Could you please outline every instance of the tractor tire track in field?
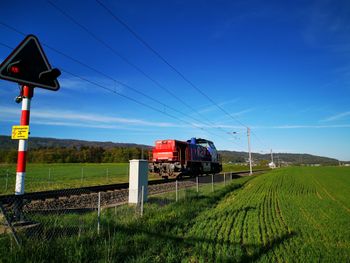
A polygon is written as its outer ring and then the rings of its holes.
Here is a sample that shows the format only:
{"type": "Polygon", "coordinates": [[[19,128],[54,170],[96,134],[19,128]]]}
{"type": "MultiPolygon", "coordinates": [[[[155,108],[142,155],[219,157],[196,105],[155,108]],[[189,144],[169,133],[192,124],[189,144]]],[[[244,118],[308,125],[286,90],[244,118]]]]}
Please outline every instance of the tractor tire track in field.
{"type": "MultiPolygon", "coordinates": [[[[267,199],[267,200],[268,218],[267,218],[270,230],[271,230],[270,241],[269,243],[271,246],[277,236],[278,238],[279,236],[278,231],[276,226],[276,222],[274,212],[275,212],[274,209],[272,201],[273,197],[273,190],[271,184],[268,190],[267,199]]],[[[277,246],[276,249],[270,251],[271,253],[272,260],[276,262],[276,261],[280,261],[276,252],[277,246]]]]}
{"type": "Polygon", "coordinates": [[[338,200],[326,190],[326,188],[318,181],[314,178],[313,179],[318,185],[329,197],[330,198],[334,201],[349,213],[350,213],[350,208],[349,208],[343,204],[343,203],[338,200]]]}
{"type": "Polygon", "coordinates": [[[318,191],[316,193],[318,198],[321,200],[323,199],[321,195],[320,195],[318,191]]]}
{"type": "MultiPolygon", "coordinates": [[[[282,210],[281,203],[283,199],[281,191],[282,188],[283,190],[283,185],[286,181],[285,177],[283,176],[279,176],[278,180],[275,185],[272,198],[273,198],[274,206],[274,210],[276,221],[278,222],[279,236],[280,237],[286,236],[293,237],[297,234],[290,228],[284,215],[283,214],[282,210]]],[[[280,262],[284,262],[287,257],[287,255],[295,252],[297,252],[293,250],[293,246],[291,246],[291,244],[295,244],[295,238],[292,238],[282,242],[277,248],[278,252],[275,253],[279,255],[278,257],[278,261],[280,262]]]]}
{"type": "Polygon", "coordinates": [[[283,215],[282,211],[280,207],[280,203],[279,198],[277,192],[276,195],[276,213],[279,217],[281,222],[281,226],[283,226],[286,232],[290,233],[292,232],[290,228],[289,228],[283,215]]]}

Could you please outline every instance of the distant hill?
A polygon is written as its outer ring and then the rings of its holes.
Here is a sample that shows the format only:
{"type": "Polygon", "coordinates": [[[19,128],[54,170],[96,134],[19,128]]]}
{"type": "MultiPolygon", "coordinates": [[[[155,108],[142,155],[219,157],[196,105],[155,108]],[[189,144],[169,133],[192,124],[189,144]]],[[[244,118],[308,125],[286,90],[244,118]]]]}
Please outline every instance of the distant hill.
{"type": "MultiPolygon", "coordinates": [[[[101,147],[106,149],[111,148],[120,147],[124,147],[151,148],[151,146],[129,143],[119,143],[109,142],[87,141],[82,140],[64,139],[49,138],[35,137],[30,137],[30,149],[49,148],[57,148],[66,147],[64,148],[73,147],[79,148],[82,147],[101,147]]],[[[0,135],[0,149],[17,149],[18,145],[18,140],[12,140],[11,137],[7,136],[0,135]]]]}
{"type": "MultiPolygon", "coordinates": [[[[273,156],[275,164],[288,165],[302,165],[306,164],[311,165],[315,164],[326,165],[337,165],[340,163],[337,159],[326,157],[312,155],[308,154],[282,153],[274,153],[273,156]]],[[[222,151],[220,151],[222,157],[222,161],[225,163],[231,162],[236,163],[248,162],[248,153],[246,152],[222,151]]],[[[252,158],[255,164],[259,164],[259,162],[264,161],[271,161],[271,154],[266,154],[252,153],[252,158]]]]}
{"type": "MultiPolygon", "coordinates": [[[[121,148],[136,148],[149,149],[153,146],[138,144],[126,143],[103,142],[65,139],[30,137],[30,149],[57,148],[75,148],[79,149],[83,147],[100,147],[104,149],[121,148]]],[[[336,159],[325,157],[306,154],[278,153],[274,153],[274,160],[275,164],[288,165],[315,164],[328,165],[336,165],[340,162],[336,159]]],[[[227,151],[219,151],[222,157],[223,163],[244,163],[248,161],[248,156],[247,152],[227,151]]],[[[17,149],[19,143],[15,140],[11,140],[10,136],[4,136],[0,135],[0,150],[12,150],[17,149]]],[[[252,153],[252,158],[255,164],[262,162],[270,161],[270,154],[266,154],[252,153]]]]}

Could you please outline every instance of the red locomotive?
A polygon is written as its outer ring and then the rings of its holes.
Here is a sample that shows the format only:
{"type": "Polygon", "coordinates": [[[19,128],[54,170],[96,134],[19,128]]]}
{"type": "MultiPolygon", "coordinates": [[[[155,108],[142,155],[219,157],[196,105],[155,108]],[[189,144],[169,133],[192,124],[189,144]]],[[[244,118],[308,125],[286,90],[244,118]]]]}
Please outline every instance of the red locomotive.
{"type": "Polygon", "coordinates": [[[194,176],[204,174],[218,173],[222,171],[222,165],[220,161],[220,157],[213,142],[205,139],[195,138],[191,138],[191,140],[186,141],[170,140],[156,140],[150,159],[149,168],[150,172],[158,173],[161,176],[165,178],[170,177],[175,177],[185,175],[190,175],[194,176]]]}

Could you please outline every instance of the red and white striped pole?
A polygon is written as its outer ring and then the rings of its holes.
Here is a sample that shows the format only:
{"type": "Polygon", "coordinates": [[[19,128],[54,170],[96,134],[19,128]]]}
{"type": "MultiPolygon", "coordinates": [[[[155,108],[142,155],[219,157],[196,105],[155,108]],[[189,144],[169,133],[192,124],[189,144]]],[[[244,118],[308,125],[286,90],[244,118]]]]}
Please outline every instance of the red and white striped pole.
{"type": "MultiPolygon", "coordinates": [[[[25,184],[26,164],[27,142],[24,138],[19,140],[18,152],[17,167],[16,178],[15,195],[23,195],[24,193],[25,184]]],[[[30,107],[31,99],[33,96],[34,88],[29,86],[23,85],[21,90],[22,102],[22,111],[21,116],[20,125],[23,126],[29,125],[30,111],[30,107]]]]}

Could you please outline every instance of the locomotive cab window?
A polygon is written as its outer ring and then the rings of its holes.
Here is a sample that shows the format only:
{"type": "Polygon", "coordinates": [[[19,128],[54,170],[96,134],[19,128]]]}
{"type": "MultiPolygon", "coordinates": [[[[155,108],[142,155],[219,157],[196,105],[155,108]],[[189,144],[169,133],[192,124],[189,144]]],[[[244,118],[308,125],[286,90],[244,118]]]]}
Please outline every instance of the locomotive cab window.
{"type": "Polygon", "coordinates": [[[215,149],[216,149],[215,145],[211,142],[209,142],[209,144],[210,148],[215,149]]]}

